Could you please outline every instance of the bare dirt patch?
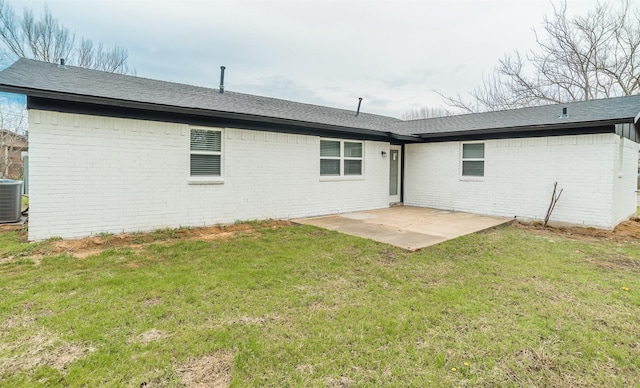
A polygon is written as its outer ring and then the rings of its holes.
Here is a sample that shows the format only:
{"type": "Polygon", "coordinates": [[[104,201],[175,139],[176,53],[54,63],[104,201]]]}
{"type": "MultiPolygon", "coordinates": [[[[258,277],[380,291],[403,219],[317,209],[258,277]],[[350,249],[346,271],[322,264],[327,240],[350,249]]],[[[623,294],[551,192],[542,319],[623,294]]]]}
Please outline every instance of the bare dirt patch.
{"type": "Polygon", "coordinates": [[[618,225],[613,231],[619,236],[629,237],[636,239],[640,239],[640,218],[637,217],[631,220],[626,221],[618,225]]]}
{"type": "MultiPolygon", "coordinates": [[[[35,260],[35,265],[39,264],[40,260],[44,255],[59,254],[67,254],[79,258],[83,258],[103,252],[104,250],[125,247],[129,247],[135,251],[139,250],[152,243],[201,240],[205,241],[216,240],[225,240],[238,235],[256,233],[261,229],[275,229],[280,227],[293,225],[288,220],[269,220],[260,222],[219,226],[160,230],[148,233],[129,233],[114,235],[95,236],[79,239],[53,241],[39,251],[28,257],[35,260]]],[[[14,261],[16,257],[0,257],[0,263],[14,261]]],[[[133,262],[127,265],[135,265],[133,262]]]]}
{"type": "Polygon", "coordinates": [[[196,359],[190,360],[175,370],[181,375],[183,384],[189,387],[211,387],[220,388],[229,386],[233,360],[234,355],[230,352],[219,352],[196,359]]]}
{"type": "Polygon", "coordinates": [[[576,240],[593,241],[603,239],[622,242],[639,242],[640,238],[640,218],[635,218],[621,223],[613,230],[608,230],[589,227],[543,227],[541,222],[525,223],[516,221],[512,223],[514,227],[527,230],[535,233],[555,235],[560,235],[564,237],[576,240]]]}

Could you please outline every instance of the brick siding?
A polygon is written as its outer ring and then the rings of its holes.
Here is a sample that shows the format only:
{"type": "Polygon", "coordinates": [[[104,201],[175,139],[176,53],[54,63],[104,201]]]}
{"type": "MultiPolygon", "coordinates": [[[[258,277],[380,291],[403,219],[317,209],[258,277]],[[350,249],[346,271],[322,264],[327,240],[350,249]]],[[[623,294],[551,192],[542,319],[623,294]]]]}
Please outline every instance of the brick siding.
{"type": "Polygon", "coordinates": [[[558,222],[611,228],[636,212],[635,192],[638,144],[625,139],[620,148],[620,137],[614,134],[585,135],[495,140],[485,140],[485,177],[478,180],[461,178],[461,142],[449,142],[407,145],[405,159],[405,204],[531,220],[544,220],[555,181],[564,190],[550,220],[558,222]],[[619,157],[621,149],[623,157],[621,166],[619,157]]]}
{"type": "Polygon", "coordinates": [[[387,207],[389,202],[388,192],[389,160],[381,157],[381,150],[389,151],[389,143],[367,141],[364,145],[364,177],[352,180],[320,181],[319,137],[255,131],[232,128],[223,129],[223,184],[194,185],[189,179],[190,161],[190,125],[31,110],[29,114],[30,166],[30,206],[29,239],[40,240],[55,236],[71,238],[106,232],[114,233],[152,230],[165,227],[199,226],[253,219],[284,219],[387,207]]]}

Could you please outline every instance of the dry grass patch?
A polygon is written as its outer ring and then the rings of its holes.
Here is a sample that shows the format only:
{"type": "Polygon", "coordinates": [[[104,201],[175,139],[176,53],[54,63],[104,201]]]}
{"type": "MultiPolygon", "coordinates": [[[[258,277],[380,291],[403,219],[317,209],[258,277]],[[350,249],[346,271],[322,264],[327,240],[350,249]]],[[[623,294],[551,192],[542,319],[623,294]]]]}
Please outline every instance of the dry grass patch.
{"type": "Polygon", "coordinates": [[[4,332],[8,332],[16,328],[23,328],[28,326],[32,324],[36,319],[32,316],[24,314],[14,315],[8,317],[4,320],[0,326],[0,333],[4,332]]]}
{"type": "Polygon", "coordinates": [[[43,330],[24,338],[20,338],[9,343],[0,343],[1,349],[4,354],[13,354],[13,356],[7,357],[0,357],[0,370],[15,373],[22,371],[31,371],[38,367],[45,366],[55,369],[62,373],[67,365],[95,351],[95,348],[88,346],[84,346],[60,340],[56,335],[47,331],[43,330]]]}
{"type": "Polygon", "coordinates": [[[141,301],[141,305],[145,306],[146,307],[150,307],[162,304],[163,303],[163,299],[159,297],[152,297],[150,298],[145,298],[141,301]]]}
{"type": "Polygon", "coordinates": [[[232,325],[262,325],[276,323],[280,323],[284,321],[283,317],[277,316],[268,316],[258,316],[257,317],[251,316],[242,316],[228,320],[225,324],[232,325]]]}
{"type": "Polygon", "coordinates": [[[342,376],[338,378],[336,378],[330,377],[326,378],[326,386],[332,388],[344,388],[352,386],[353,382],[354,381],[350,378],[346,376],[342,376]]]}
{"type": "Polygon", "coordinates": [[[147,344],[154,341],[157,341],[166,337],[164,333],[156,329],[152,329],[143,333],[139,336],[139,342],[142,344],[147,344]]]}
{"type": "Polygon", "coordinates": [[[200,388],[221,388],[228,387],[230,383],[234,355],[230,352],[223,351],[197,358],[191,359],[184,364],[176,368],[176,372],[180,375],[184,386],[200,388]]]}

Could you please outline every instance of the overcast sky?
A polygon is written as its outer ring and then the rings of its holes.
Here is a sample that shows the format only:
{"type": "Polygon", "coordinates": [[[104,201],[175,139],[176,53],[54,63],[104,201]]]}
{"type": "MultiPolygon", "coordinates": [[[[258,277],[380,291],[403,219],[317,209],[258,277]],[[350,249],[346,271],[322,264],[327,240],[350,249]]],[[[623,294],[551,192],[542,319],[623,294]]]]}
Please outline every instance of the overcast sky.
{"type": "MultiPolygon", "coordinates": [[[[449,95],[467,92],[480,84],[483,76],[491,73],[500,57],[516,50],[523,52],[535,47],[534,27],[539,30],[544,16],[553,12],[549,0],[506,0],[340,1],[318,0],[277,1],[153,0],[8,0],[17,12],[28,6],[38,15],[46,3],[62,24],[75,31],[78,38],[83,36],[108,45],[120,44],[129,51],[129,63],[140,76],[209,87],[218,87],[220,66],[226,65],[225,88],[229,90],[355,110],[358,97],[363,97],[362,111],[398,117],[405,111],[422,106],[441,106],[443,101],[433,90],[449,95]]],[[[583,13],[595,5],[596,0],[568,0],[570,13],[583,13]]]]}

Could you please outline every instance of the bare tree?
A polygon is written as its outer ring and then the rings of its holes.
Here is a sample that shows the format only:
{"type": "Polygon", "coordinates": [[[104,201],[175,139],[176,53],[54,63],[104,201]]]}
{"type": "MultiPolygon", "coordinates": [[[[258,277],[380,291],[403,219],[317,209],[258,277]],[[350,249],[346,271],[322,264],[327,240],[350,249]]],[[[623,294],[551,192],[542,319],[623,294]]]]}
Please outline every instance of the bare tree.
{"type": "Polygon", "coordinates": [[[0,177],[5,178],[20,178],[23,174],[23,166],[21,156],[21,151],[27,150],[27,112],[24,108],[24,104],[10,101],[3,97],[0,101],[0,177]]]}
{"type": "Polygon", "coordinates": [[[105,47],[101,44],[95,45],[91,39],[82,38],[80,44],[76,46],[75,33],[64,26],[55,18],[49,8],[45,6],[44,11],[40,18],[36,18],[31,10],[25,9],[20,18],[4,0],[0,0],[0,49],[4,60],[13,60],[17,57],[25,57],[54,63],[64,58],[67,64],[111,72],[126,74],[132,72],[127,65],[128,54],[127,50],[117,45],[110,49],[105,47]]]}
{"type": "Polygon", "coordinates": [[[404,112],[402,116],[402,120],[413,120],[431,118],[447,116],[454,114],[447,109],[440,107],[421,107],[419,108],[415,108],[404,112]]]}
{"type": "MultiPolygon", "coordinates": [[[[127,50],[117,45],[112,48],[105,47],[102,43],[96,44],[90,39],[81,38],[80,43],[76,44],[75,33],[64,26],[55,18],[49,8],[45,6],[43,13],[37,18],[31,10],[25,8],[21,15],[16,14],[12,7],[3,0],[0,0],[0,56],[3,61],[14,61],[18,56],[56,63],[62,58],[70,65],[124,74],[136,72],[129,69],[127,62],[128,56],[127,50]]],[[[27,125],[27,112],[23,103],[17,103],[0,95],[0,177],[18,178],[23,174],[20,152],[27,147],[26,129],[27,125]]]]}
{"type": "Polygon", "coordinates": [[[441,94],[447,105],[468,112],[489,111],[548,104],[636,94],[640,92],[640,10],[630,11],[629,0],[622,0],[615,6],[608,2],[597,3],[594,9],[583,16],[568,16],[566,0],[554,6],[552,16],[544,18],[542,32],[534,31],[538,48],[524,56],[518,52],[502,57],[493,75],[483,78],[483,84],[469,93],[467,98],[459,94],[452,98],[441,94]]]}

